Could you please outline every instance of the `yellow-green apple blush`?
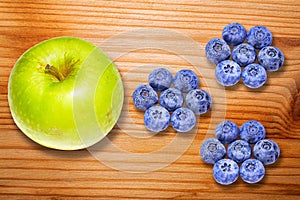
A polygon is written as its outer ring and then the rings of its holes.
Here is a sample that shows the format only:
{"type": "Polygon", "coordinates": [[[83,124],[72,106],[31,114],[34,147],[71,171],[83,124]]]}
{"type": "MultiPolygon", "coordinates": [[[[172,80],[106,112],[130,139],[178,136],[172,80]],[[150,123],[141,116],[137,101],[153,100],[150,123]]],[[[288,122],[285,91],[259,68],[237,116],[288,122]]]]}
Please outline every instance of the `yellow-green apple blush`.
{"type": "Polygon", "coordinates": [[[34,46],[25,52],[18,60],[13,68],[9,78],[8,91],[8,96],[9,104],[12,116],[16,124],[22,132],[34,141],[46,147],[63,150],[74,150],[86,148],[98,142],[109,133],[116,123],[120,115],[122,108],[124,96],[124,92],[121,77],[115,65],[98,47],[91,43],[81,39],[70,37],[57,37],[42,42],[34,46]]]}

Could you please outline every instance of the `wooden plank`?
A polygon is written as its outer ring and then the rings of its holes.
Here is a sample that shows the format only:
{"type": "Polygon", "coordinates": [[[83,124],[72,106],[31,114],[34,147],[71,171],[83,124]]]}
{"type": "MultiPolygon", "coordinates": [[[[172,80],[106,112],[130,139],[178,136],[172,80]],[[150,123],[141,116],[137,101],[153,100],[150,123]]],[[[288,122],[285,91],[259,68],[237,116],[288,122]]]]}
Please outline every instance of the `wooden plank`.
{"type": "Polygon", "coordinates": [[[273,1],[243,0],[238,2],[231,0],[185,0],[179,1],[175,0],[163,1],[154,0],[116,1],[110,0],[92,1],[74,0],[60,1],[55,0],[35,1],[31,0],[17,1],[0,0],[0,151],[0,199],[161,199],[256,199],[298,199],[300,194],[300,61],[300,2],[296,0],[291,1],[281,0],[273,1]],[[69,35],[82,38],[97,44],[115,61],[124,82],[125,92],[125,102],[120,120],[108,136],[109,141],[130,154],[149,156],[150,160],[122,158],[119,150],[107,148],[101,149],[107,157],[97,157],[100,150],[95,151],[91,149],[67,152],[48,149],[36,144],[24,136],[14,123],[10,113],[7,98],[9,74],[18,57],[27,49],[42,40],[62,35],[69,35]],[[169,127],[165,133],[146,138],[142,134],[146,133],[142,119],[143,113],[135,110],[131,101],[131,93],[138,84],[147,82],[148,73],[154,68],[161,66],[168,67],[174,72],[186,68],[196,70],[201,82],[201,87],[212,93],[214,107],[210,113],[200,117],[194,134],[189,144],[187,138],[182,137],[180,145],[186,144],[186,151],[174,148],[165,152],[160,150],[172,144],[177,137],[176,132],[169,127]],[[224,89],[216,84],[213,72],[213,66],[206,61],[204,50],[206,42],[213,37],[221,37],[221,31],[227,23],[239,21],[248,29],[255,25],[265,25],[272,31],[274,38],[273,44],[281,49],[285,54],[286,64],[280,71],[268,74],[268,81],[262,89],[254,90],[248,89],[241,83],[234,87],[224,89]],[[204,139],[213,136],[214,127],[225,118],[235,121],[239,126],[247,120],[256,119],[262,122],[267,131],[267,137],[276,141],[281,148],[281,157],[277,163],[266,167],[266,176],[260,184],[248,185],[240,179],[231,186],[222,186],[215,183],[211,175],[212,166],[203,163],[199,156],[199,147],[204,139]],[[142,165],[155,166],[151,170],[140,173],[130,173],[122,170],[121,165],[135,169],[142,165]],[[142,43],[159,45],[159,48],[142,48],[127,52],[130,48],[142,43]],[[137,33],[143,29],[155,34],[144,36],[137,33]],[[198,49],[188,48],[187,43],[196,44],[198,49]],[[175,158],[172,162],[166,161],[170,156],[175,158]],[[172,31],[178,34],[167,35],[172,31]],[[157,157],[150,157],[157,152],[157,157]]]}

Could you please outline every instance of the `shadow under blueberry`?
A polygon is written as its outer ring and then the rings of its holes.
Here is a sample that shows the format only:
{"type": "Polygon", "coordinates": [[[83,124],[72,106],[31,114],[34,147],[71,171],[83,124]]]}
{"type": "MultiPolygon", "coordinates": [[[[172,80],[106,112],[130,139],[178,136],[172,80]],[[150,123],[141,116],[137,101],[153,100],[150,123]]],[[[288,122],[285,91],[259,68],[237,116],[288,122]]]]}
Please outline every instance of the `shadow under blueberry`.
{"type": "Polygon", "coordinates": [[[271,85],[270,83],[269,85],[269,80],[267,77],[267,79],[263,86],[262,86],[258,88],[253,89],[255,88],[249,88],[245,86],[244,87],[246,88],[247,92],[265,92],[271,85]]]}

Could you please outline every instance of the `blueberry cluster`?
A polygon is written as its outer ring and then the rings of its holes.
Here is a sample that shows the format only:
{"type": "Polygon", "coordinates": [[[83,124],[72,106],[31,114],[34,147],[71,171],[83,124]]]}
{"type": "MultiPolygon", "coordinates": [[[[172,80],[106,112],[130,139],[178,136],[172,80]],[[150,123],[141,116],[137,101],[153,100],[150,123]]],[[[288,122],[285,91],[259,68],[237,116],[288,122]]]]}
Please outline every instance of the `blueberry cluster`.
{"type": "Polygon", "coordinates": [[[280,154],[280,148],[273,140],[265,139],[266,133],[264,126],[259,122],[255,120],[246,121],[239,130],[238,126],[233,122],[228,120],[218,124],[215,130],[215,138],[207,138],[202,144],[200,148],[200,154],[203,161],[210,164],[214,164],[213,171],[213,176],[216,181],[217,182],[223,185],[227,185],[231,184],[237,180],[239,175],[246,183],[257,183],[265,176],[265,169],[264,165],[273,164],[278,158],[280,154]],[[227,152],[227,159],[226,156],[226,149],[224,145],[228,145],[227,152]],[[241,139],[238,139],[239,135],[241,139]]]}
{"type": "Polygon", "coordinates": [[[174,129],[179,132],[188,132],[196,125],[196,115],[208,112],[212,105],[212,100],[210,95],[204,90],[198,88],[199,80],[196,74],[191,70],[181,70],[177,72],[173,78],[171,73],[166,68],[157,68],[150,73],[148,77],[149,85],[143,84],[137,87],[132,94],[133,103],[137,109],[145,111],[144,118],[144,123],[147,129],[153,132],[160,132],[166,129],[169,125],[171,123],[174,129]],[[186,107],[183,107],[185,98],[186,107]],[[170,87],[173,83],[174,87],[170,87]]]}
{"type": "Polygon", "coordinates": [[[271,45],[272,43],[272,33],[264,26],[254,26],[247,32],[243,25],[236,23],[231,23],[224,27],[222,34],[223,39],[214,38],[209,41],[206,46],[206,56],[209,61],[217,65],[215,72],[216,79],[218,83],[224,86],[232,86],[239,82],[241,77],[243,82],[248,88],[259,88],[266,82],[267,78],[266,70],[271,72],[279,70],[282,66],[284,62],[284,56],[281,50],[271,45]],[[231,52],[230,46],[234,47],[231,52]],[[255,63],[257,56],[258,63],[255,63]],[[232,60],[229,60],[231,54],[232,60]],[[242,71],[241,67],[245,67],[242,71]],[[242,42],[247,41],[247,44],[242,42]],[[258,51],[258,56],[256,52],[256,51],[258,51]]]}

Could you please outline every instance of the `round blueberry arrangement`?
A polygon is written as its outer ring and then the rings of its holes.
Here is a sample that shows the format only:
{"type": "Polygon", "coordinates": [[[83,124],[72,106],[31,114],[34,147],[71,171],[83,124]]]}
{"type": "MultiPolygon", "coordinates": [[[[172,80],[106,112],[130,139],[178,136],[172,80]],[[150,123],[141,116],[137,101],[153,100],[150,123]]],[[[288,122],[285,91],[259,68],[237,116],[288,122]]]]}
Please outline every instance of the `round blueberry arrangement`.
{"type": "MultiPolygon", "coordinates": [[[[166,129],[171,122],[173,129],[179,132],[187,132],[193,129],[196,124],[196,117],[194,112],[188,108],[183,108],[185,98],[184,97],[183,92],[188,93],[197,89],[199,82],[197,75],[191,70],[181,70],[176,73],[172,81],[172,75],[166,68],[159,68],[153,70],[148,77],[148,81],[150,85],[142,84],[134,90],[132,97],[134,105],[137,109],[146,111],[144,114],[144,123],[147,129],[153,132],[160,132],[166,129]],[[175,88],[170,88],[173,82],[175,88]],[[154,105],[159,102],[160,105],[154,105]],[[157,99],[159,94],[159,100],[157,99]]],[[[198,89],[197,95],[195,95],[198,104],[194,106],[197,110],[195,110],[199,115],[206,112],[210,109],[212,102],[210,95],[206,91],[198,89]]]]}
{"type": "Polygon", "coordinates": [[[243,162],[251,157],[251,147],[249,143],[243,140],[237,140],[233,142],[228,146],[228,148],[227,153],[229,158],[233,160],[238,163],[242,163],[243,162]]]}
{"type": "Polygon", "coordinates": [[[163,68],[159,68],[154,70],[149,74],[148,79],[149,84],[154,90],[159,92],[164,90],[170,87],[170,86],[172,82],[172,75],[167,69],[163,68]]]}
{"type": "Polygon", "coordinates": [[[239,173],[239,168],[238,164],[234,161],[230,159],[221,159],[214,164],[213,171],[213,176],[216,182],[223,185],[228,185],[233,183],[238,179],[239,173]]]}
{"type": "Polygon", "coordinates": [[[171,117],[171,122],[172,126],[176,131],[181,132],[187,132],[189,131],[195,126],[196,122],[196,118],[194,112],[187,108],[177,108],[173,113],[171,117]]]}
{"type": "Polygon", "coordinates": [[[263,163],[256,159],[249,159],[245,161],[244,161],[240,167],[240,168],[239,172],[242,179],[244,181],[248,183],[256,183],[260,181],[261,181],[265,174],[265,169],[263,163]]]}
{"type": "Polygon", "coordinates": [[[242,73],[242,78],[243,82],[247,87],[252,88],[258,88],[260,87],[266,82],[267,76],[266,70],[261,65],[257,64],[250,64],[245,67],[242,73]]]}
{"type": "Polygon", "coordinates": [[[279,70],[282,66],[284,62],[284,56],[282,52],[279,48],[272,46],[268,46],[261,49],[258,54],[258,61],[266,70],[271,72],[279,70]]]}
{"type": "Polygon", "coordinates": [[[234,48],[232,52],[232,60],[239,64],[242,67],[244,67],[255,62],[256,56],[256,52],[253,46],[250,45],[246,43],[244,43],[234,47],[234,48]]]}
{"type": "Polygon", "coordinates": [[[224,158],[226,154],[226,150],[223,144],[218,140],[214,138],[208,138],[210,139],[206,139],[202,144],[200,148],[200,156],[202,157],[203,161],[209,164],[214,164],[221,159],[223,159],[224,158]]]}
{"type": "Polygon", "coordinates": [[[186,104],[188,108],[192,110],[195,114],[203,114],[207,112],[211,108],[212,104],[212,100],[210,95],[205,91],[201,89],[196,89],[189,91],[189,92],[186,96],[186,104]]]}
{"type": "Polygon", "coordinates": [[[218,124],[215,130],[215,136],[220,142],[224,144],[228,144],[236,140],[239,135],[239,129],[237,125],[233,122],[228,120],[225,121],[218,124]]]}
{"type": "Polygon", "coordinates": [[[224,86],[232,86],[239,82],[239,76],[242,76],[243,84],[250,88],[255,89],[261,87],[266,82],[267,76],[266,70],[270,72],[276,71],[281,68],[284,62],[284,55],[278,48],[271,46],[272,42],[272,33],[264,26],[253,26],[247,34],[245,27],[235,21],[235,23],[231,23],[225,26],[222,32],[223,39],[215,38],[211,39],[207,44],[205,49],[207,60],[217,65],[216,67],[215,76],[218,83],[224,86]],[[238,64],[222,63],[230,58],[230,54],[233,61],[238,64]],[[233,46],[232,55],[229,46],[233,46]],[[240,67],[245,67],[240,74],[241,69],[240,67]],[[257,54],[256,49],[261,51],[257,54]],[[258,58],[258,62],[255,62],[257,56],[258,58]]]}
{"type": "Polygon", "coordinates": [[[239,65],[235,62],[230,60],[225,60],[221,62],[216,66],[215,74],[216,78],[216,79],[218,83],[224,86],[232,86],[236,84],[240,79],[241,75],[241,69],[239,65]]]}
{"type": "Polygon", "coordinates": [[[157,94],[151,86],[143,84],[143,85],[138,86],[134,91],[132,96],[133,102],[136,108],[140,110],[145,110],[152,106],[158,102],[158,96],[157,94]]]}
{"type": "Polygon", "coordinates": [[[241,126],[240,133],[241,139],[242,139],[251,144],[254,144],[259,141],[265,138],[266,132],[264,126],[259,122],[255,120],[251,120],[246,122],[241,126]]]}
{"type": "Polygon", "coordinates": [[[160,132],[166,129],[168,126],[170,122],[170,115],[168,111],[163,107],[161,106],[155,105],[147,109],[144,115],[144,123],[147,129],[153,132],[160,132]]]}
{"type": "Polygon", "coordinates": [[[265,135],[265,129],[262,124],[255,120],[251,120],[245,123],[241,126],[240,133],[241,139],[237,140],[239,131],[237,125],[231,121],[227,120],[218,124],[215,130],[215,135],[217,139],[211,138],[204,140],[200,148],[200,155],[203,161],[210,164],[215,164],[213,168],[213,176],[217,183],[225,185],[233,183],[237,178],[240,175],[243,180],[247,183],[257,183],[264,177],[265,171],[264,164],[266,165],[274,163],[278,158],[280,154],[280,147],[273,141],[268,139],[264,139],[265,135]],[[226,157],[226,147],[221,143],[229,143],[227,151],[228,160],[226,157]],[[253,150],[250,145],[253,144],[256,143],[253,148],[253,150]],[[251,158],[252,155],[256,159],[251,158]],[[239,164],[241,168],[238,168],[239,164]]]}
{"type": "Polygon", "coordinates": [[[272,33],[264,26],[253,26],[249,31],[247,35],[247,42],[251,45],[256,49],[262,49],[263,47],[270,46],[272,42],[272,33]]]}
{"type": "Polygon", "coordinates": [[[225,26],[222,32],[222,36],[224,40],[225,40],[227,44],[231,46],[235,46],[241,43],[243,43],[247,36],[247,32],[245,28],[245,27],[238,23],[232,23],[225,26]]]}
{"type": "Polygon", "coordinates": [[[264,139],[259,141],[255,144],[253,152],[256,159],[260,160],[264,165],[273,164],[279,157],[280,153],[280,149],[276,142],[273,141],[268,139],[264,139]]]}
{"type": "Polygon", "coordinates": [[[168,88],[161,93],[159,103],[160,101],[160,105],[167,109],[168,111],[172,112],[176,110],[178,108],[182,107],[182,106],[184,102],[184,97],[180,90],[179,90],[175,88],[168,88]]]}
{"type": "Polygon", "coordinates": [[[215,64],[217,64],[220,62],[229,58],[231,53],[230,48],[226,42],[222,39],[216,38],[212,38],[207,44],[205,49],[206,53],[206,56],[209,61],[215,64]]]}
{"type": "Polygon", "coordinates": [[[191,70],[180,70],[175,74],[174,81],[174,87],[178,89],[184,93],[186,93],[193,89],[196,89],[198,86],[199,81],[197,75],[191,70]]]}

